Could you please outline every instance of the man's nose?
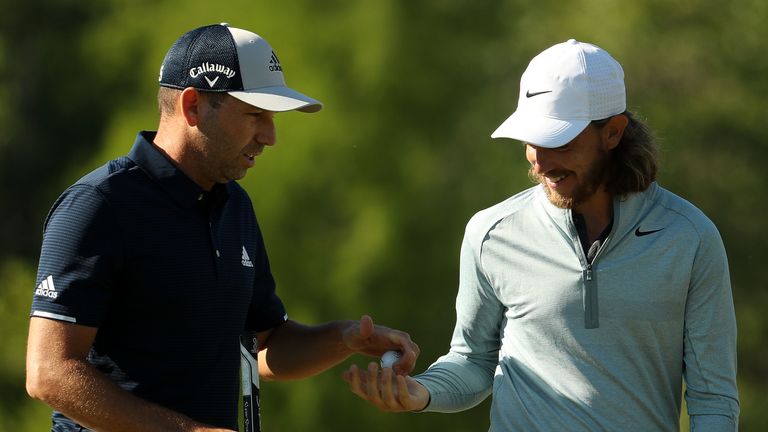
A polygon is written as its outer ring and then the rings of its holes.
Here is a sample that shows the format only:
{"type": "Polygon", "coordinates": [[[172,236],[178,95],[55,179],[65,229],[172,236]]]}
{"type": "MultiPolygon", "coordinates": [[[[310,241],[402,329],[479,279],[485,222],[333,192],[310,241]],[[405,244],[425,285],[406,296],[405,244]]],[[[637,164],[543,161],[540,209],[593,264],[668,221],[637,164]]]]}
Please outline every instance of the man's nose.
{"type": "Polygon", "coordinates": [[[261,124],[257,133],[256,140],[258,142],[265,145],[272,146],[276,144],[276,127],[273,118],[265,116],[262,124],[261,124]]]}

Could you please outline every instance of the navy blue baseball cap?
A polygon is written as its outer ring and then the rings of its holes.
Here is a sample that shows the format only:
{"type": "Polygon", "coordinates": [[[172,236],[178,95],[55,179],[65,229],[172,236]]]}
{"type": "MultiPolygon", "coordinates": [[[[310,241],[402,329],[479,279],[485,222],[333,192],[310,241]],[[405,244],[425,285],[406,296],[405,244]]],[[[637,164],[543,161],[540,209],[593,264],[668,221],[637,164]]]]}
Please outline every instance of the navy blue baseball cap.
{"type": "Polygon", "coordinates": [[[179,89],[190,87],[205,91],[218,92],[225,92],[255,107],[276,112],[295,110],[306,112],[318,112],[322,107],[322,103],[286,86],[282,67],[273,49],[265,40],[255,33],[231,27],[225,23],[201,27],[190,31],[180,37],[173,45],[167,53],[160,69],[159,81],[160,86],[179,89]]]}

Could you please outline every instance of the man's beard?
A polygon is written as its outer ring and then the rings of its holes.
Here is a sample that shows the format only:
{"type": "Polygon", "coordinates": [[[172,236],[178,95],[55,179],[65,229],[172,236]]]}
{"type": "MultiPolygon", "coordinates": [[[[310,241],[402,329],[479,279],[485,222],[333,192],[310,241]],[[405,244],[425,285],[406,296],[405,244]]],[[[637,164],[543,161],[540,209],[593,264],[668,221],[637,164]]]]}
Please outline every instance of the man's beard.
{"type": "MultiPolygon", "coordinates": [[[[609,155],[608,151],[600,151],[596,158],[582,175],[577,185],[569,196],[562,195],[555,191],[546,185],[546,180],[544,175],[535,173],[532,166],[528,172],[529,179],[534,182],[542,184],[546,194],[551,203],[557,207],[564,209],[571,209],[581,204],[591,197],[603,184],[606,178],[609,155]]],[[[548,173],[552,177],[568,174],[572,176],[576,174],[571,171],[552,171],[548,173]]]]}

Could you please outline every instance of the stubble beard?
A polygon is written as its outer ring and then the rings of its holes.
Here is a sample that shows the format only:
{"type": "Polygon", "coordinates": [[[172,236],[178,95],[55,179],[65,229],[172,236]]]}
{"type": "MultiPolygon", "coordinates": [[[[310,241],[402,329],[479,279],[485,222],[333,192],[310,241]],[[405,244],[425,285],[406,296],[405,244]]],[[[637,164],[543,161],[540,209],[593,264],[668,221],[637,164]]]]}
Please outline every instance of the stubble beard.
{"type": "MultiPolygon", "coordinates": [[[[609,158],[607,151],[601,151],[596,158],[590,165],[570,195],[563,195],[553,190],[547,185],[545,176],[534,172],[532,166],[528,172],[528,177],[532,182],[541,184],[549,201],[558,208],[565,209],[571,209],[583,203],[598,191],[606,179],[607,169],[609,158]]],[[[570,171],[565,171],[561,173],[551,173],[554,174],[566,174],[573,175],[574,173],[570,171]]]]}
{"type": "Polygon", "coordinates": [[[247,173],[247,169],[237,165],[238,161],[231,156],[226,150],[229,142],[229,137],[222,130],[218,118],[211,116],[206,120],[215,127],[209,127],[202,139],[204,143],[200,145],[200,151],[203,157],[206,162],[204,168],[210,178],[214,179],[216,183],[223,183],[244,178],[247,173]]]}

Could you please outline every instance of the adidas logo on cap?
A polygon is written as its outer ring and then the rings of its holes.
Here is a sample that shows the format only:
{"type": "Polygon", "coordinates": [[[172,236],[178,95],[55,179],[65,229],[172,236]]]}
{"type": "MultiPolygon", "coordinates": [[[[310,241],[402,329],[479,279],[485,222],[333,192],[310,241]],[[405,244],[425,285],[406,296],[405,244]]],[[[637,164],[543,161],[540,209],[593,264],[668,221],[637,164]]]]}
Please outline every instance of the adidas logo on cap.
{"type": "Polygon", "coordinates": [[[166,55],[161,67],[159,81],[161,86],[179,89],[191,87],[206,91],[225,92],[253,106],[275,112],[295,110],[306,112],[316,112],[322,108],[322,103],[288,87],[285,82],[282,67],[272,47],[262,38],[255,33],[221,24],[197,28],[184,34],[175,42],[166,55]]]}
{"type": "Polygon", "coordinates": [[[272,55],[272,57],[271,55],[269,70],[272,71],[282,71],[282,68],[276,55],[273,50],[272,55]]]}

